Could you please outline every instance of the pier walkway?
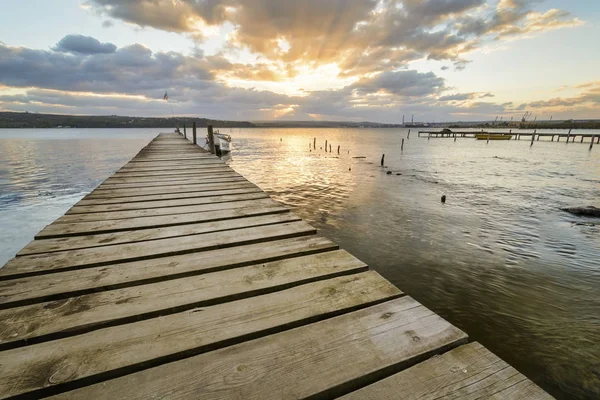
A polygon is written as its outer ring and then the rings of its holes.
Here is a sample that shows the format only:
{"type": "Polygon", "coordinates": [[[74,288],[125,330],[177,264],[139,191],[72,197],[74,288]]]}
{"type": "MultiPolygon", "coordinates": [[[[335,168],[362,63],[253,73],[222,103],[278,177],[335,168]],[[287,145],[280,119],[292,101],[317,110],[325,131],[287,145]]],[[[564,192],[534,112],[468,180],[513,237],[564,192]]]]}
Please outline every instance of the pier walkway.
{"type": "Polygon", "coordinates": [[[160,134],[123,167],[41,232],[0,270],[0,398],[111,399],[285,399],[308,398],[380,399],[496,398],[501,399],[547,399],[552,397],[478,343],[469,341],[467,335],[407,295],[336,244],[316,234],[316,230],[215,157],[176,134],[160,134]]]}

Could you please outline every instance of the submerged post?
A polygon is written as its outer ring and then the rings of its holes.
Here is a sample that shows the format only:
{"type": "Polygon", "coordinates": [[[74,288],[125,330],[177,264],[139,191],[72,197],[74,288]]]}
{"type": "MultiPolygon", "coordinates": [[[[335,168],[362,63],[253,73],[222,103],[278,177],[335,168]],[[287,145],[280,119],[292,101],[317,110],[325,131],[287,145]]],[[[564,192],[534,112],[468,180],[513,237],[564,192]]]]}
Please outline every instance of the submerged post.
{"type": "Polygon", "coordinates": [[[209,144],[211,154],[215,154],[215,148],[213,131],[213,127],[212,125],[208,125],[207,127],[209,144]]]}
{"type": "Polygon", "coordinates": [[[408,130],[407,139],[409,139],[411,131],[411,129],[408,130]]]}
{"type": "Polygon", "coordinates": [[[337,152],[338,156],[340,153],[340,145],[338,145],[337,152]]]}
{"type": "Polygon", "coordinates": [[[404,143],[404,139],[402,139],[401,146],[401,151],[403,151],[404,143]]]}
{"type": "Polygon", "coordinates": [[[184,138],[187,138],[186,126],[184,123],[183,127],[184,133],[184,138]]]}
{"type": "Polygon", "coordinates": [[[384,166],[384,162],[385,154],[383,154],[381,160],[381,164],[382,168],[384,166]]]}
{"type": "Polygon", "coordinates": [[[531,137],[531,142],[530,146],[532,146],[535,138],[535,134],[532,134],[531,137]]]}
{"type": "Polygon", "coordinates": [[[193,144],[197,144],[197,140],[196,127],[196,123],[194,120],[193,124],[193,128],[192,126],[193,132],[193,144]]]}
{"type": "Polygon", "coordinates": [[[591,141],[590,144],[589,149],[590,151],[593,147],[594,142],[595,138],[595,135],[592,135],[591,141]]]}

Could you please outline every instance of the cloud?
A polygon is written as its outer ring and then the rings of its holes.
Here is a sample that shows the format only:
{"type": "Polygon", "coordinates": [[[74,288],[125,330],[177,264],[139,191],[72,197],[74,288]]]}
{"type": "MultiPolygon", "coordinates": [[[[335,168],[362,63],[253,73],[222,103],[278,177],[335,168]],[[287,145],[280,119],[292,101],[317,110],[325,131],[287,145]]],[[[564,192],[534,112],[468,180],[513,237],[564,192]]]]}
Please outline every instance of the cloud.
{"type": "Polygon", "coordinates": [[[105,28],[109,28],[114,26],[114,22],[110,20],[106,20],[102,22],[102,27],[105,28]]]}
{"type": "Polygon", "coordinates": [[[89,55],[94,54],[105,54],[114,53],[118,47],[111,43],[103,43],[92,37],[77,35],[67,35],[57,43],[57,45],[52,49],[58,52],[89,55]]]}
{"type": "Polygon", "coordinates": [[[414,70],[403,70],[399,71],[386,71],[374,77],[362,79],[350,86],[350,89],[362,94],[377,93],[385,93],[407,97],[428,96],[436,93],[444,89],[445,85],[444,79],[437,76],[431,72],[427,73],[421,73],[414,70]]]}
{"type": "MultiPolygon", "coordinates": [[[[246,50],[264,59],[267,65],[258,76],[268,76],[267,69],[279,62],[316,67],[333,63],[340,67],[340,76],[349,77],[398,69],[417,59],[448,60],[453,62],[456,70],[463,70],[468,63],[464,56],[482,45],[487,38],[498,39],[531,35],[549,30],[580,25],[581,21],[562,10],[552,9],[545,12],[532,11],[538,0],[499,0],[495,6],[489,6],[485,0],[326,0],[206,0],[202,1],[182,0],[88,0],[88,4],[101,14],[145,27],[152,27],[172,32],[185,32],[202,37],[205,27],[229,25],[234,28],[229,37],[227,50],[246,50]],[[285,52],[280,50],[282,40],[289,45],[285,52]]],[[[239,71],[249,77],[253,75],[239,71]]]]}

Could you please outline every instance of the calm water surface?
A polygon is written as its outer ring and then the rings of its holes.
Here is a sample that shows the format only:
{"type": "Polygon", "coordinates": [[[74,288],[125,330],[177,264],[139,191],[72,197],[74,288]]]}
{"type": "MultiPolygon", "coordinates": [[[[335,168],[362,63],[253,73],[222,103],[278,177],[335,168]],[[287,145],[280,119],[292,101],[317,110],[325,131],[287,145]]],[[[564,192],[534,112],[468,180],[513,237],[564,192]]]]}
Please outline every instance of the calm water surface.
{"type": "MultiPolygon", "coordinates": [[[[528,140],[486,143],[472,139],[419,139],[414,130],[407,140],[407,130],[333,129],[235,129],[231,166],[284,203],[334,241],[369,264],[397,286],[465,331],[559,398],[599,398],[600,389],[600,220],[573,216],[560,210],[560,206],[600,205],[600,145],[589,151],[588,144],[540,141],[530,147],[528,140]],[[326,139],[332,146],[332,153],[322,151],[326,139]],[[317,138],[317,150],[308,150],[313,138],[317,138]],[[378,166],[384,152],[386,169],[378,166]],[[442,194],[447,196],[446,205],[439,202],[442,194]],[[399,150],[404,137],[404,152],[399,150]]],[[[0,130],[0,265],[9,259],[39,231],[138,152],[160,129],[136,130],[0,130]]]]}

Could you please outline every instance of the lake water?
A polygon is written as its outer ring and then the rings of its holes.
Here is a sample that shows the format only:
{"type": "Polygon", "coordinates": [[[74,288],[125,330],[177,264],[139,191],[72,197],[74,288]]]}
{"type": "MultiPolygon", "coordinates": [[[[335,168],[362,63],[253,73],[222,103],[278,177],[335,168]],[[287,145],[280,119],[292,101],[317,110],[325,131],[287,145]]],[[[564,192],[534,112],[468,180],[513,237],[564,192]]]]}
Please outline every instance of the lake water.
{"type": "MultiPolygon", "coordinates": [[[[599,398],[600,390],[600,219],[577,217],[559,210],[563,206],[600,205],[600,144],[588,151],[589,144],[537,141],[531,147],[528,138],[520,141],[477,141],[473,139],[419,139],[414,129],[407,140],[407,129],[233,129],[234,150],[229,164],[321,231],[419,301],[465,331],[559,398],[599,398]],[[332,145],[332,153],[323,151],[325,140],[332,145]],[[308,150],[315,137],[318,150],[308,150]],[[381,154],[385,153],[385,168],[380,167],[381,154]],[[439,201],[442,195],[448,196],[445,205],[439,201]],[[404,137],[404,151],[399,150],[404,137]]],[[[0,265],[7,261],[37,233],[131,158],[162,129],[68,130],[0,130],[0,265]]]]}

